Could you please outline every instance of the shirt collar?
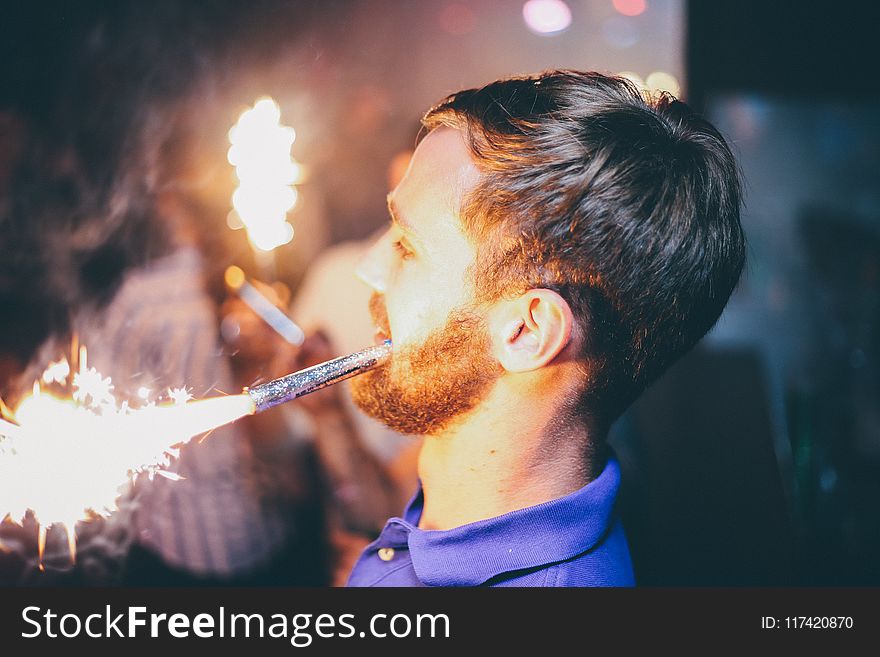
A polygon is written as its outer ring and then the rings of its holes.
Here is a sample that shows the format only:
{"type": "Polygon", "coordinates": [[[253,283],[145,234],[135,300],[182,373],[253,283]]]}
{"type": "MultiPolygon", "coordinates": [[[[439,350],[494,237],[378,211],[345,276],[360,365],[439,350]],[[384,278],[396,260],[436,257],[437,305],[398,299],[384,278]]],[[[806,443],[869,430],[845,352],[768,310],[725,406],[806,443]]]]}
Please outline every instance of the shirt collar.
{"type": "Polygon", "coordinates": [[[590,549],[597,544],[609,529],[620,480],[620,467],[615,457],[610,455],[601,474],[583,488],[561,498],[448,530],[422,530],[417,527],[423,508],[423,491],[420,487],[403,514],[403,521],[409,526],[408,544],[413,566],[421,582],[430,586],[476,586],[503,573],[536,568],[567,560],[590,549]]]}

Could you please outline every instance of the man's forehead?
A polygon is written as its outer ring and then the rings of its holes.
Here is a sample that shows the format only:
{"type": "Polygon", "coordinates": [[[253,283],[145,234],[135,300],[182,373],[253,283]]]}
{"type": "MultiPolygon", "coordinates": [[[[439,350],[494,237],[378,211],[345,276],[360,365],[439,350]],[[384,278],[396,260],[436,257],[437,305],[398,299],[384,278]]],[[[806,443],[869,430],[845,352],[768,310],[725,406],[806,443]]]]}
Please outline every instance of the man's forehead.
{"type": "Polygon", "coordinates": [[[430,196],[455,212],[459,211],[462,198],[479,180],[479,172],[472,159],[463,135],[459,130],[447,127],[442,127],[434,130],[421,141],[414,154],[409,169],[401,184],[392,194],[398,205],[406,205],[407,201],[418,199],[424,201],[426,196],[430,196]]]}

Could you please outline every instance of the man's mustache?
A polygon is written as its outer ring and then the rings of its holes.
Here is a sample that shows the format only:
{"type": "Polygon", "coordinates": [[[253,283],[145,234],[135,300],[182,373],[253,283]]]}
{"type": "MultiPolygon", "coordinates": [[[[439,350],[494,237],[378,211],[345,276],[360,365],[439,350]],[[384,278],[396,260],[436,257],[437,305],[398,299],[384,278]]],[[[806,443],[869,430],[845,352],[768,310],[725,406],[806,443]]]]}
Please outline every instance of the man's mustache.
{"type": "Polygon", "coordinates": [[[369,301],[369,309],[372,319],[375,324],[386,336],[391,337],[390,324],[388,318],[386,306],[384,300],[384,296],[373,291],[369,301]]]}

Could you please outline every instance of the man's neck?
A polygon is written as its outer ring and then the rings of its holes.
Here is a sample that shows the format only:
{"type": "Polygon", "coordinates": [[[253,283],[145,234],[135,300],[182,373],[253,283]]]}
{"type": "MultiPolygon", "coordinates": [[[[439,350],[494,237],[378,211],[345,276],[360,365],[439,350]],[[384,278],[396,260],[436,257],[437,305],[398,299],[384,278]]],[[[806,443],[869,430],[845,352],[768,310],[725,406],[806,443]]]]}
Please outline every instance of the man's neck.
{"type": "Polygon", "coordinates": [[[578,423],[560,421],[560,408],[551,404],[526,403],[517,407],[495,395],[466,420],[438,435],[425,438],[419,459],[419,475],[423,487],[425,503],[419,526],[424,529],[448,529],[542,503],[570,494],[589,483],[595,475],[594,468],[602,466],[591,457],[591,446],[601,443],[600,436],[589,435],[589,431],[578,423]]]}

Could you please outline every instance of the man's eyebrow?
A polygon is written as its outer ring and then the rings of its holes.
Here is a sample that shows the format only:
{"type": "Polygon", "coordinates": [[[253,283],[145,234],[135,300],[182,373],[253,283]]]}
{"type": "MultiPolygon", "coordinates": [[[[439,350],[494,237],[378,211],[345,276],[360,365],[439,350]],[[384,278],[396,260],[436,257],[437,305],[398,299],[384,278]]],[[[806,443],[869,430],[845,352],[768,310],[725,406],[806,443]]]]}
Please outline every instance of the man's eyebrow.
{"type": "Polygon", "coordinates": [[[392,222],[396,224],[405,231],[414,236],[417,236],[411,225],[403,218],[397,205],[391,194],[388,194],[386,198],[389,212],[392,222]]]}

